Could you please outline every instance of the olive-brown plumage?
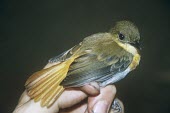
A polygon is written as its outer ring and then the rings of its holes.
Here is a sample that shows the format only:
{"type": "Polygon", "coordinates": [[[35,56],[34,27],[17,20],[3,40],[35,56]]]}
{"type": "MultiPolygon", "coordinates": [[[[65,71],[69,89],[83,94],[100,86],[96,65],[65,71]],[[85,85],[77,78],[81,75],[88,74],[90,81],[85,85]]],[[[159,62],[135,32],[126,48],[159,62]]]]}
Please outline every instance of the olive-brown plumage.
{"type": "Polygon", "coordinates": [[[121,21],[116,23],[116,25],[107,33],[98,33],[85,38],[82,42],[65,52],[60,55],[49,60],[48,65],[42,70],[33,74],[27,81],[25,85],[29,96],[36,101],[41,101],[41,105],[44,106],[50,107],[53,103],[59,96],[63,92],[65,88],[72,87],[79,87],[94,81],[99,83],[99,85],[103,87],[109,84],[115,83],[126,76],[131,70],[135,69],[138,64],[140,60],[140,56],[137,49],[139,45],[140,35],[138,30],[136,26],[132,23],[128,21],[121,21]]]}

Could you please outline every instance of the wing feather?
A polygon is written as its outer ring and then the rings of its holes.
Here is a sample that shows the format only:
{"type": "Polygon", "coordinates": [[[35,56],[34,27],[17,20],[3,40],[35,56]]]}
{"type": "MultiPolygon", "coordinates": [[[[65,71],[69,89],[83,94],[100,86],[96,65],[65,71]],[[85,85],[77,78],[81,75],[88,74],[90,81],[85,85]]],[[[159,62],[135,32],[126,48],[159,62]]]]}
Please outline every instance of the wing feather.
{"type": "MultiPolygon", "coordinates": [[[[75,60],[71,65],[69,70],[67,76],[61,83],[64,87],[77,87],[82,86],[93,81],[101,82],[101,83],[109,79],[115,75],[117,73],[124,71],[130,64],[132,62],[133,56],[131,53],[129,53],[122,48],[119,47],[115,45],[113,48],[116,49],[112,51],[107,53],[105,52],[101,52],[101,54],[98,52],[96,52],[97,50],[94,51],[93,49],[88,53],[87,53],[82,56],[80,56],[77,58],[75,60]],[[116,52],[119,51],[119,53],[116,52]]],[[[102,51],[101,49],[100,51],[102,51]]]]}
{"type": "Polygon", "coordinates": [[[43,69],[35,73],[31,76],[28,79],[25,84],[25,86],[29,96],[36,102],[39,101],[41,101],[41,105],[42,107],[47,106],[47,107],[51,106],[64,90],[64,87],[60,85],[60,84],[67,75],[69,68],[71,64],[77,56],[76,57],[75,52],[79,50],[80,46],[81,45],[78,45],[74,47],[58,56],[53,58],[49,60],[49,64],[51,64],[47,66],[43,69]]]}

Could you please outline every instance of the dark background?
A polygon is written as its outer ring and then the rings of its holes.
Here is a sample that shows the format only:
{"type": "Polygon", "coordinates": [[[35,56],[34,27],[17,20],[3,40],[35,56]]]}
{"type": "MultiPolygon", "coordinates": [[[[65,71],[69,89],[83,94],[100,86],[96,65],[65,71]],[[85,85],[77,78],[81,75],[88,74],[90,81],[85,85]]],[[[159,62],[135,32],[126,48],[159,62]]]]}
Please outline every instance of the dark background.
{"type": "Polygon", "coordinates": [[[10,113],[15,107],[20,96],[24,89],[24,84],[27,78],[34,72],[41,69],[47,63],[48,59],[70,48],[79,42],[85,37],[98,32],[106,32],[113,26],[116,21],[125,19],[133,21],[138,27],[140,31],[143,45],[141,65],[136,70],[132,72],[123,80],[116,84],[117,90],[117,95],[124,103],[126,113],[170,113],[170,36],[170,2],[167,0],[162,0],[158,1],[154,0],[140,0],[142,1],[134,0],[99,0],[95,1],[89,0],[84,1],[62,0],[42,0],[38,1],[32,0],[8,0],[0,2],[0,54],[0,109],[0,113],[10,113]]]}

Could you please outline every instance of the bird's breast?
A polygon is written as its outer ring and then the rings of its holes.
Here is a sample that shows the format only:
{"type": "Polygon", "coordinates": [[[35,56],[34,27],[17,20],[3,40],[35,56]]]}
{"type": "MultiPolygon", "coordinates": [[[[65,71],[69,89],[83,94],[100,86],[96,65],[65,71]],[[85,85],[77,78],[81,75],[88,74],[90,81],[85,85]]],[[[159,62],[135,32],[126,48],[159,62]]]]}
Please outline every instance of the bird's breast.
{"type": "Polygon", "coordinates": [[[137,67],[138,64],[139,66],[140,59],[140,55],[139,54],[135,54],[133,58],[132,62],[129,66],[130,69],[133,70],[137,67]]]}
{"type": "Polygon", "coordinates": [[[133,55],[133,59],[130,65],[129,66],[130,69],[133,70],[135,69],[137,65],[139,65],[141,55],[140,57],[140,55],[135,47],[127,43],[123,43],[116,41],[115,41],[117,44],[125,50],[133,55]]]}

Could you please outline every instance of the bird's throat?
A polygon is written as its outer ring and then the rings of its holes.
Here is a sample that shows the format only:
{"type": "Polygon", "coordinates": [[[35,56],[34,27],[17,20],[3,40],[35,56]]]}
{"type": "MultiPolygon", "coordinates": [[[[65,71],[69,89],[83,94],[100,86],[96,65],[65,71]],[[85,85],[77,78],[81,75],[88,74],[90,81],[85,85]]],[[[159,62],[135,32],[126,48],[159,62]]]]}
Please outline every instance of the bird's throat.
{"type": "Polygon", "coordinates": [[[138,64],[139,64],[140,60],[140,55],[135,47],[129,44],[125,43],[125,44],[120,42],[116,40],[115,42],[121,47],[128,52],[134,55],[132,62],[129,66],[131,70],[135,69],[138,64]]]}

